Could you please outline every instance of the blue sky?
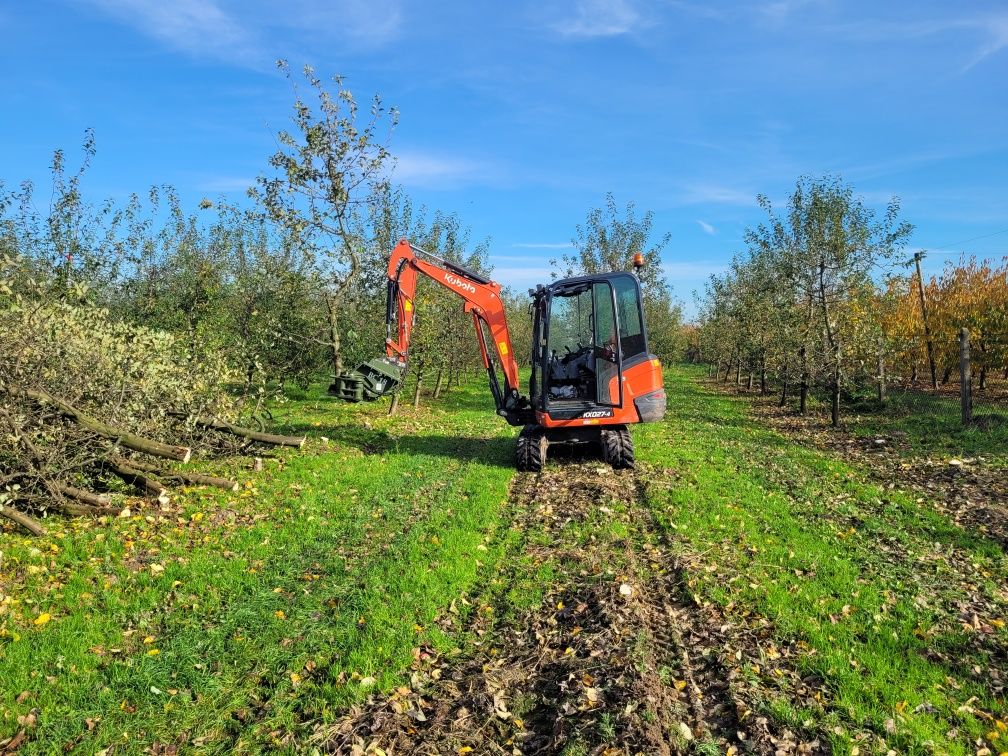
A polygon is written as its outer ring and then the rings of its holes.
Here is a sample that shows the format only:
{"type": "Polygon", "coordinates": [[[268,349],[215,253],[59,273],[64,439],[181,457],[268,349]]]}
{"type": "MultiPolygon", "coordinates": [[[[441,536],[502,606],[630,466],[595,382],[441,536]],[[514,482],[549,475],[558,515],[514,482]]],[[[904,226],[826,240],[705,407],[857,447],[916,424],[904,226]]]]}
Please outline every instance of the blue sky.
{"type": "Polygon", "coordinates": [[[340,71],[361,100],[376,92],[402,113],[390,146],[398,158],[396,177],[420,203],[460,214],[477,238],[490,237],[495,274],[504,282],[524,286],[549,277],[549,257],[559,255],[590,207],[601,205],[606,192],[655,212],[657,230],[673,234],[664,262],[678,296],[689,304],[692,291],[739,250],[744,227],[761,219],[754,195],[783,199],[801,173],[840,172],[873,204],[900,195],[905,217],[917,226],[911,247],[933,250],[926,263],[932,271],[961,250],[999,258],[1007,253],[1008,211],[1008,4],[1001,2],[839,2],[804,0],[732,3],[614,0],[420,3],[407,0],[84,0],[47,2],[0,4],[0,84],[4,105],[0,126],[0,178],[11,184],[28,177],[43,181],[53,147],[63,146],[73,156],[86,126],[95,128],[99,152],[85,188],[95,199],[141,191],[152,183],[173,183],[193,206],[202,196],[240,196],[275,147],[272,133],[288,124],[291,90],[272,65],[279,56],[328,74],[340,71]]]}

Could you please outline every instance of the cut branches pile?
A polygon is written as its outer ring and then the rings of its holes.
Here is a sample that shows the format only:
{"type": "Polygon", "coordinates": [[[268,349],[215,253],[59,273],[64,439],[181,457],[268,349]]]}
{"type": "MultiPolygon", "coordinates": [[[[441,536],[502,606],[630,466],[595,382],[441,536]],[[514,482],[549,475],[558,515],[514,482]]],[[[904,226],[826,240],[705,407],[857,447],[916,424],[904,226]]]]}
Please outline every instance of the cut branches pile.
{"type": "Polygon", "coordinates": [[[45,532],[43,518],[52,513],[99,516],[119,514],[123,507],[115,493],[139,496],[164,506],[169,502],[169,486],[205,486],[237,491],[237,481],[178,468],[196,456],[243,449],[249,444],[301,447],[305,438],[273,435],[239,426],[223,418],[237,416],[241,405],[226,388],[233,377],[227,364],[210,353],[195,352],[168,333],[131,325],[114,318],[106,311],[69,297],[9,295],[0,299],[0,362],[5,366],[0,385],[0,517],[37,536],[45,532]]]}

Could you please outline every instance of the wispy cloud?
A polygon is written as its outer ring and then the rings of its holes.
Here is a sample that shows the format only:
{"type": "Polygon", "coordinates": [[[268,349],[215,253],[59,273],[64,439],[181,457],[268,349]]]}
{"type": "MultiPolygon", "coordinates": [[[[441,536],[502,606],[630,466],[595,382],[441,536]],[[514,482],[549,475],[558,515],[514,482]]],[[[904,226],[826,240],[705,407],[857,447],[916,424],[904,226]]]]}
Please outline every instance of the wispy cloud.
{"type": "Polygon", "coordinates": [[[267,0],[100,0],[84,0],[119,21],[177,50],[198,57],[209,57],[244,66],[263,67],[271,65],[280,51],[293,49],[309,51],[316,48],[347,47],[372,47],[386,44],[399,35],[403,21],[398,0],[293,0],[280,4],[267,0]]]}
{"type": "Polygon", "coordinates": [[[1008,47],[1008,13],[977,20],[976,26],[987,34],[987,41],[976,51],[974,55],[961,70],[965,72],[974,67],[986,58],[1008,47]]]}
{"type": "Polygon", "coordinates": [[[959,68],[959,74],[968,71],[984,60],[1008,47],[1008,12],[1001,11],[987,14],[974,13],[930,19],[889,21],[876,19],[865,20],[832,27],[832,31],[857,42],[891,42],[895,40],[909,40],[956,32],[972,32],[982,38],[978,47],[974,39],[968,60],[959,68]]]}
{"type": "Polygon", "coordinates": [[[307,33],[321,41],[330,40],[336,34],[355,46],[375,48],[388,43],[399,37],[403,26],[403,11],[399,0],[288,0],[281,4],[276,4],[271,0],[258,0],[257,13],[268,13],[275,8],[273,22],[287,27],[303,35],[307,33]]]}
{"type": "Polygon", "coordinates": [[[577,0],[572,12],[552,25],[553,29],[564,36],[578,38],[591,38],[617,36],[629,33],[647,25],[646,19],[629,0],[577,0]]]}
{"type": "Polygon", "coordinates": [[[696,222],[706,234],[711,235],[716,235],[716,229],[710,224],[702,220],[698,219],[696,222]]]}
{"type": "Polygon", "coordinates": [[[396,155],[395,164],[392,170],[392,179],[406,186],[438,189],[453,188],[478,182],[490,174],[488,168],[476,162],[462,158],[421,152],[400,151],[396,155]]]}
{"type": "Polygon", "coordinates": [[[176,0],[172,3],[161,0],[91,0],[92,4],[119,20],[172,47],[188,53],[218,57],[236,57],[244,61],[254,53],[254,44],[248,31],[237,17],[226,10],[215,0],[176,0]]]}
{"type": "Polygon", "coordinates": [[[569,249],[574,247],[571,243],[557,242],[521,242],[510,245],[515,248],[534,249],[569,249]]]}
{"type": "Polygon", "coordinates": [[[773,0],[757,6],[757,9],[760,14],[772,22],[782,22],[804,7],[816,2],[816,0],[773,0]]]}
{"type": "Polygon", "coordinates": [[[745,206],[752,206],[756,204],[755,200],[757,192],[736,187],[710,183],[697,183],[685,186],[677,198],[680,203],[689,205],[700,204],[719,204],[745,206]]]}

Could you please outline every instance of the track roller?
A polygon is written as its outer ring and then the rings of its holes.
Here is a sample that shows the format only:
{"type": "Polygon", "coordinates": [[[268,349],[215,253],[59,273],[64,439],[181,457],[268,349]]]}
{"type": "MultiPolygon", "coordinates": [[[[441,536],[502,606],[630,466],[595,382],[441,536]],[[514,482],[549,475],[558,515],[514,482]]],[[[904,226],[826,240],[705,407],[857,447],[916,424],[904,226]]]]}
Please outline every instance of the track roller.
{"type": "Polygon", "coordinates": [[[603,460],[608,463],[615,469],[633,469],[635,462],[633,442],[629,429],[625,426],[614,426],[601,429],[601,440],[603,460]]]}

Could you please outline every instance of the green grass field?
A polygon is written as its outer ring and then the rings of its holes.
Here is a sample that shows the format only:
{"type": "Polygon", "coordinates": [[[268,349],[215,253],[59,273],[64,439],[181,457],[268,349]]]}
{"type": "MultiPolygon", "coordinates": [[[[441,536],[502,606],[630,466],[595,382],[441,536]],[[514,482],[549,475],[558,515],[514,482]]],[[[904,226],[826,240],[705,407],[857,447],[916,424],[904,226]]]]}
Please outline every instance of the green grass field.
{"type": "MultiPolygon", "coordinates": [[[[552,573],[527,556],[536,534],[515,534],[507,505],[515,431],[493,416],[489,393],[479,385],[452,390],[441,402],[388,419],[385,405],[342,405],[317,394],[278,407],[279,429],[309,433],[306,450],[267,458],[262,473],[215,462],[243,482],[241,493],[181,491],[164,511],[147,504],[109,522],[51,519],[47,538],[0,533],[0,741],[25,731],[24,753],[70,750],[140,753],[166,745],[218,753],[297,749],[310,723],[329,721],[369,694],[402,685],[419,646],[467,654],[472,637],[434,621],[454,606],[461,614],[504,603],[497,623],[512,622],[546,593],[552,573]]],[[[779,692],[760,658],[737,658],[739,670],[765,689],[758,715],[820,737],[836,750],[965,753],[1008,750],[1003,692],[1008,644],[1008,562],[1000,545],[952,525],[925,500],[872,480],[846,461],[803,447],[764,427],[747,412],[747,400],[714,393],[687,369],[669,370],[670,409],[664,423],[635,428],[641,499],[681,564],[696,602],[717,607],[731,623],[770,628],[772,643],[795,647],[801,674],[815,680],[819,698],[804,703],[779,692]]]]}

